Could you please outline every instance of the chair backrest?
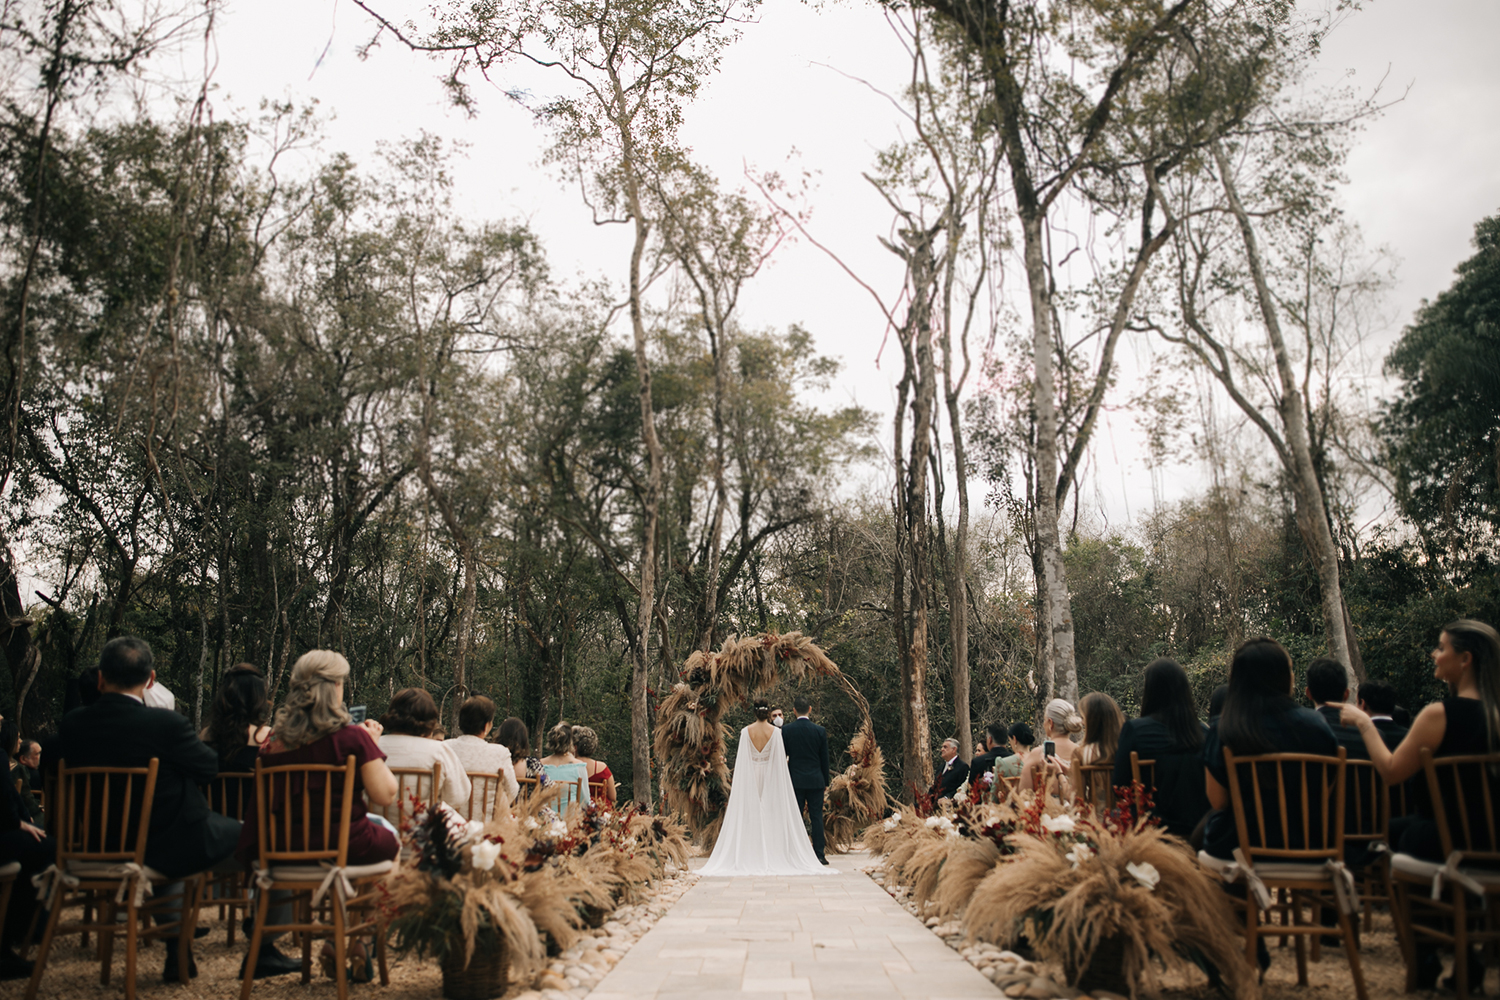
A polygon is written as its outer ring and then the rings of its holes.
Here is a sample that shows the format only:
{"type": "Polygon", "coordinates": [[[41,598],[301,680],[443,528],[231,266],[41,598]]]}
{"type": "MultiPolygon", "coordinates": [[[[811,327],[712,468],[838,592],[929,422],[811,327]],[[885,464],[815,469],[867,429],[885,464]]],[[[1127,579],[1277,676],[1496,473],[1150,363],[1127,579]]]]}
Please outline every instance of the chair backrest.
{"type": "Polygon", "coordinates": [[[589,795],[591,800],[596,799],[605,799],[607,791],[607,784],[603,781],[589,780],[588,785],[589,795]]]}
{"type": "Polygon", "coordinates": [[[378,811],[404,834],[409,821],[420,803],[430,808],[439,800],[442,784],[442,764],[435,761],[430,768],[389,768],[397,781],[398,786],[396,799],[390,806],[381,807],[378,811]]]}
{"type": "Polygon", "coordinates": [[[210,809],[217,813],[243,822],[249,811],[249,805],[254,799],[255,777],[253,772],[220,772],[203,790],[210,809]]]}
{"type": "Polygon", "coordinates": [[[519,784],[518,796],[526,796],[535,792],[539,785],[539,779],[535,777],[518,778],[518,786],[519,784]]]}
{"type": "Polygon", "coordinates": [[[1079,797],[1101,811],[1107,811],[1114,808],[1114,791],[1112,783],[1113,761],[1103,761],[1095,763],[1075,765],[1072,769],[1074,776],[1073,783],[1079,797]]]}
{"type": "Polygon", "coordinates": [[[1371,762],[1366,759],[1346,759],[1346,800],[1344,836],[1346,841],[1374,842],[1386,840],[1389,820],[1389,787],[1371,762]]]}
{"type": "Polygon", "coordinates": [[[492,820],[499,802],[502,779],[497,772],[467,772],[471,785],[471,795],[467,803],[465,820],[487,822],[492,820]]]}
{"type": "MultiPolygon", "coordinates": [[[[1141,760],[1138,751],[1131,751],[1130,759],[1132,780],[1133,785],[1141,786],[1142,793],[1154,796],[1156,787],[1156,759],[1141,760]]],[[[1134,804],[1137,814],[1142,809],[1143,801],[1139,796],[1134,804]]]]}
{"type": "Polygon", "coordinates": [[[158,758],[151,758],[146,767],[128,768],[95,767],[68,768],[66,760],[60,760],[58,769],[60,793],[54,801],[51,833],[56,837],[59,868],[69,860],[143,863],[146,849],[159,765],[158,758]]]}
{"type": "Polygon", "coordinates": [[[1491,866],[1500,861],[1500,818],[1495,814],[1500,805],[1500,754],[1434,757],[1428,748],[1420,751],[1444,857],[1460,851],[1465,862],[1481,862],[1491,866]]]}
{"type": "Polygon", "coordinates": [[[1341,746],[1336,757],[1302,754],[1273,754],[1237,757],[1229,747],[1224,748],[1231,798],[1241,848],[1252,862],[1259,858],[1294,861],[1342,860],[1344,831],[1345,787],[1345,751],[1341,746]]]}
{"type": "Polygon", "coordinates": [[[340,867],[346,864],[355,780],[355,757],[350,754],[342,765],[299,764],[268,767],[258,760],[254,776],[257,801],[257,825],[259,856],[263,869],[278,864],[313,864],[325,861],[340,867]]]}

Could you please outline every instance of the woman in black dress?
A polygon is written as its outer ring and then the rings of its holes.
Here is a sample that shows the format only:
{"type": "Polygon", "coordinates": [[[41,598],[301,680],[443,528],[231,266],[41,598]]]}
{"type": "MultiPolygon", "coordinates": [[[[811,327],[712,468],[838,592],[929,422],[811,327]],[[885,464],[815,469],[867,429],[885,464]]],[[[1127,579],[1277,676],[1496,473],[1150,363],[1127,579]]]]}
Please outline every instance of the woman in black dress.
{"type": "Polygon", "coordinates": [[[1155,760],[1153,811],[1167,831],[1187,839],[1209,810],[1201,755],[1207,729],[1198,719],[1189,678],[1177,661],[1168,657],[1152,661],[1144,672],[1140,717],[1126,721],[1118,740],[1111,783],[1117,788],[1132,785],[1131,752],[1136,752],[1141,760],[1155,760]]]}

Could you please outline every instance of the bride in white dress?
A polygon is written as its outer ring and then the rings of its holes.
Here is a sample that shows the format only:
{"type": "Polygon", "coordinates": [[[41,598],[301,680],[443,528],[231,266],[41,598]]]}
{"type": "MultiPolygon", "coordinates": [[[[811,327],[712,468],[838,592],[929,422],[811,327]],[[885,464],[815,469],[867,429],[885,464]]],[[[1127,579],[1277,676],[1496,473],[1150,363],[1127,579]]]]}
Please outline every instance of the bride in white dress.
{"type": "Polygon", "coordinates": [[[836,870],[819,862],[804,827],[796,802],[780,730],[769,722],[770,706],[759,702],[754,707],[757,721],[741,730],[730,795],[722,827],[711,856],[699,874],[707,876],[780,876],[837,874],[836,870]]]}

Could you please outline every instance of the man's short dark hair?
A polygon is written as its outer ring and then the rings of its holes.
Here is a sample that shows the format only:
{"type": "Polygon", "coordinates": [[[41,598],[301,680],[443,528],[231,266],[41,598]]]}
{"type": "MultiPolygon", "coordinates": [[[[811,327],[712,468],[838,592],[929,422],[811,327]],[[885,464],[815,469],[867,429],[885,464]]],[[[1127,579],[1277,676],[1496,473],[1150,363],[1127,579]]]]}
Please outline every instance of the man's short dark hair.
{"type": "Polygon", "coordinates": [[[1391,685],[1382,681],[1367,681],[1359,685],[1357,696],[1358,700],[1366,705],[1371,713],[1383,715],[1392,715],[1397,706],[1397,696],[1391,685]]]}
{"type": "Polygon", "coordinates": [[[1009,736],[1014,739],[1021,745],[1027,747],[1032,747],[1035,743],[1035,738],[1031,727],[1026,723],[1023,722],[1012,725],[1009,730],[1009,736]]]}
{"type": "Polygon", "coordinates": [[[991,723],[986,728],[986,732],[988,741],[996,746],[1003,746],[1007,739],[1009,734],[1008,729],[1004,725],[997,723],[991,723]]]}
{"type": "Polygon", "coordinates": [[[1343,665],[1336,660],[1324,656],[1312,660],[1307,669],[1306,686],[1310,697],[1317,703],[1338,702],[1345,698],[1347,690],[1347,673],[1343,665]]]}
{"type": "Polygon", "coordinates": [[[99,669],[106,683],[113,687],[125,689],[133,689],[146,683],[151,678],[153,658],[149,644],[134,636],[120,636],[106,643],[100,654],[99,669]]]}
{"type": "Polygon", "coordinates": [[[1209,714],[1211,718],[1221,716],[1230,686],[1226,683],[1221,683],[1210,693],[1209,714]]]}
{"type": "Polygon", "coordinates": [[[806,715],[810,710],[811,704],[809,699],[806,695],[798,694],[793,698],[793,707],[797,715],[806,715]]]}
{"type": "Polygon", "coordinates": [[[496,709],[493,700],[484,695],[477,695],[469,698],[462,703],[459,710],[459,728],[464,735],[482,736],[486,726],[493,722],[496,709]]]}

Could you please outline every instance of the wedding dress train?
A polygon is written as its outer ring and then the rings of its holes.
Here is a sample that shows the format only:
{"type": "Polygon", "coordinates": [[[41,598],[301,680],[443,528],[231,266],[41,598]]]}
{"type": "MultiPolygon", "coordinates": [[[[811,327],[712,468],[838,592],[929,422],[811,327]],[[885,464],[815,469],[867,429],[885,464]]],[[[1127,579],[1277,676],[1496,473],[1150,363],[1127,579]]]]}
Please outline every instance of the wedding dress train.
{"type": "Polygon", "coordinates": [[[699,874],[707,876],[780,876],[837,874],[836,870],[819,862],[810,842],[797,807],[780,730],[775,728],[764,750],[755,750],[747,728],[741,730],[729,801],[719,835],[710,858],[699,874]]]}

